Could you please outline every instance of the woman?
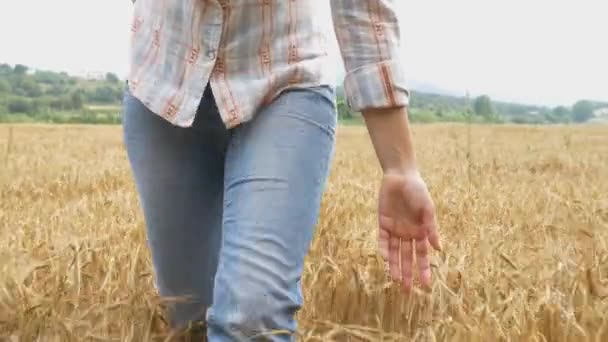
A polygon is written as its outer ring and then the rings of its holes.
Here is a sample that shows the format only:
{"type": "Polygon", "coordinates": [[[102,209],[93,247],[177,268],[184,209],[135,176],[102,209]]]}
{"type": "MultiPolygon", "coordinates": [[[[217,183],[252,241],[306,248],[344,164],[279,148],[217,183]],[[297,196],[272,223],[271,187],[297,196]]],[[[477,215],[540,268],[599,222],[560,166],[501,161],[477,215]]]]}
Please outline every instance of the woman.
{"type": "MultiPolygon", "coordinates": [[[[336,121],[335,100],[325,41],[329,34],[317,14],[319,1],[301,0],[138,0],[135,4],[131,43],[130,70],[124,104],[124,131],[126,147],[143,210],[157,288],[163,297],[183,299],[171,305],[169,316],[173,327],[179,329],[193,322],[207,321],[209,341],[255,340],[255,336],[278,341],[293,340],[293,334],[270,334],[277,330],[293,333],[296,329],[294,315],[302,304],[300,283],[304,259],[313,234],[334,148],[336,121]]],[[[399,31],[394,0],[331,0],[333,23],[346,69],[345,95],[351,110],[362,112],[383,172],[379,201],[379,245],[381,254],[388,262],[392,278],[402,282],[406,292],[412,287],[412,254],[415,249],[422,284],[430,285],[429,244],[440,250],[432,199],[416,166],[406,108],[409,99],[399,53],[399,31]]]]}

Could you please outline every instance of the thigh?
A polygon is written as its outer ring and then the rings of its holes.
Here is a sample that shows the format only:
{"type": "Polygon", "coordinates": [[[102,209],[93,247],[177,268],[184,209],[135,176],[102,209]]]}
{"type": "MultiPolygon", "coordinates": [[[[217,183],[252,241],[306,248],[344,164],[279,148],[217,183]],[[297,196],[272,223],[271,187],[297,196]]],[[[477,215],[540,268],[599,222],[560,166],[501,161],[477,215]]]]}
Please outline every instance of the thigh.
{"type": "Polygon", "coordinates": [[[300,281],[305,256],[311,242],[334,147],[336,116],[332,90],[328,87],[287,91],[251,121],[235,129],[227,153],[225,183],[225,195],[223,229],[224,234],[212,311],[210,315],[210,333],[218,334],[222,324],[253,331],[268,328],[295,330],[293,315],[301,306],[300,281]],[[225,317],[241,317],[246,322],[226,322],[225,317]]]}
{"type": "Polygon", "coordinates": [[[153,262],[156,285],[162,297],[190,297],[189,303],[172,306],[170,317],[175,326],[204,317],[203,311],[212,299],[213,278],[216,270],[221,234],[224,165],[227,133],[212,115],[218,114],[203,108],[199,111],[194,128],[182,128],[174,126],[150,111],[127,91],[124,98],[123,111],[124,140],[144,215],[148,242],[153,262]]]}

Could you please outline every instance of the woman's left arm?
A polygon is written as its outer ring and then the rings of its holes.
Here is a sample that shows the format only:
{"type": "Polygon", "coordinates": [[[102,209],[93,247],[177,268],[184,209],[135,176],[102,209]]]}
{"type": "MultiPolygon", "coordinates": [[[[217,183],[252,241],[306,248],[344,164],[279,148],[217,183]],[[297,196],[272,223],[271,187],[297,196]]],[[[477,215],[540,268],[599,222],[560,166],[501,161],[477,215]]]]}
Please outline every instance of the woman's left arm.
{"type": "Polygon", "coordinates": [[[402,282],[407,293],[412,287],[413,269],[413,253],[415,253],[422,285],[431,286],[431,275],[429,257],[429,245],[438,250],[442,249],[435,216],[435,206],[425,183],[418,171],[407,112],[409,94],[406,85],[401,56],[399,20],[395,11],[395,0],[331,0],[332,12],[336,34],[347,73],[343,84],[348,106],[353,110],[362,112],[379,162],[384,173],[379,196],[378,211],[378,241],[381,254],[387,260],[392,278],[402,282]]]}

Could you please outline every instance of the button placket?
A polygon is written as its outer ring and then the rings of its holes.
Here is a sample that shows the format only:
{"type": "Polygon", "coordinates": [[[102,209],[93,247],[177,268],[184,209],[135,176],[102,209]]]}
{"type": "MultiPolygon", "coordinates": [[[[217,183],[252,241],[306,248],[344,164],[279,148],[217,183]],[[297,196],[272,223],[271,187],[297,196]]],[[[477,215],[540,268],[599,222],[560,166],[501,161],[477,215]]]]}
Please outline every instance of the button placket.
{"type": "Polygon", "coordinates": [[[204,39],[201,43],[204,48],[204,53],[205,57],[203,60],[205,67],[211,74],[219,61],[221,33],[223,24],[223,20],[222,9],[218,7],[212,7],[206,14],[206,20],[207,24],[201,28],[204,39]]]}

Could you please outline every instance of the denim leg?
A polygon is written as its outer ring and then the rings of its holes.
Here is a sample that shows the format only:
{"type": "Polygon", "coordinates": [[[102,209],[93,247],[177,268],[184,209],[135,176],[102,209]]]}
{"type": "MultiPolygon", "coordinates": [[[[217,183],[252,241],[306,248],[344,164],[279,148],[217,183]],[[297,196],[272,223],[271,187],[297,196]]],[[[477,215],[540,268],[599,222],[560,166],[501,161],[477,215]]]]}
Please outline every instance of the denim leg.
{"type": "Polygon", "coordinates": [[[123,104],[123,115],[124,139],[144,216],[148,243],[153,263],[155,284],[162,297],[181,298],[188,297],[188,301],[169,305],[169,317],[173,328],[182,328],[191,321],[204,320],[206,308],[211,304],[214,278],[221,241],[221,230],[225,152],[229,135],[222,124],[209,91],[203,98],[193,127],[187,128],[175,127],[151,112],[137,99],[130,95],[127,89],[123,104]]]}
{"type": "Polygon", "coordinates": [[[320,88],[289,90],[263,110],[251,121],[235,128],[226,154],[223,237],[212,305],[208,312],[208,337],[210,342],[263,340],[268,341],[295,341],[296,322],[293,316],[302,306],[301,279],[304,260],[313,236],[323,191],[334,149],[336,118],[332,88],[320,88]]]}

